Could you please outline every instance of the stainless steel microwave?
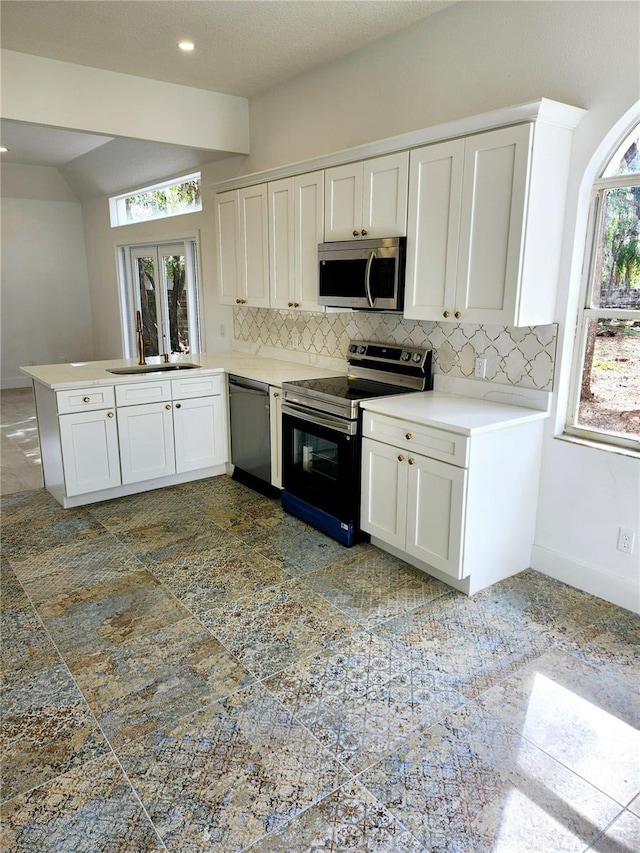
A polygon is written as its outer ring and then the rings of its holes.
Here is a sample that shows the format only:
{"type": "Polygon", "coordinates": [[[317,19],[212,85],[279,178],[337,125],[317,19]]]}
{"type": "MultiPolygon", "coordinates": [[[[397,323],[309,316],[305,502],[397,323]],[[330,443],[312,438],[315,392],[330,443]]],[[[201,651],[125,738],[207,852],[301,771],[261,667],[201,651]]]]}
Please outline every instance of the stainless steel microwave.
{"type": "Polygon", "coordinates": [[[406,237],[391,238],[325,243],[319,245],[319,304],[323,306],[372,311],[402,311],[404,302],[405,255],[406,237]]]}

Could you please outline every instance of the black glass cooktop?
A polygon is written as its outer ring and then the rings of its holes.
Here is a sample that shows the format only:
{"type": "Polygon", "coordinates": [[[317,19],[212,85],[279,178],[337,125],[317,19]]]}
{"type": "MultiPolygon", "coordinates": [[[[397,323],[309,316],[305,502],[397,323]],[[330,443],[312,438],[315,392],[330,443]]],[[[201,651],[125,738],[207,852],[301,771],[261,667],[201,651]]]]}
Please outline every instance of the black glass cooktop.
{"type": "Polygon", "coordinates": [[[286,383],[286,387],[292,386],[301,390],[306,390],[315,394],[346,400],[361,400],[406,393],[411,389],[394,385],[346,375],[329,377],[319,379],[301,380],[286,383]]]}

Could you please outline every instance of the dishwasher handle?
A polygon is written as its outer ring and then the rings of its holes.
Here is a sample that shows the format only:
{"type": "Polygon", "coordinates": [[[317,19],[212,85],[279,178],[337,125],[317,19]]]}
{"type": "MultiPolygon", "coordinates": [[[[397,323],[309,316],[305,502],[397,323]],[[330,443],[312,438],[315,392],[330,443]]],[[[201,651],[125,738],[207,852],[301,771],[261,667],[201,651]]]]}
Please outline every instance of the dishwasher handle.
{"type": "Polygon", "coordinates": [[[259,392],[269,397],[269,385],[270,384],[230,374],[228,378],[230,389],[241,390],[245,390],[259,392]]]}

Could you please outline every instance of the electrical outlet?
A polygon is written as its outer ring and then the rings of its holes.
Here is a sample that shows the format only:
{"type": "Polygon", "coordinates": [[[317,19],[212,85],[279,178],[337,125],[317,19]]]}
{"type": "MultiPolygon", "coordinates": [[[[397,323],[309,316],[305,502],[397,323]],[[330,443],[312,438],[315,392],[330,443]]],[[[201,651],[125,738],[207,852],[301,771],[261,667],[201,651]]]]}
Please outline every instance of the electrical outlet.
{"type": "Polygon", "coordinates": [[[300,342],[300,336],[298,331],[293,331],[291,336],[292,342],[292,348],[296,350],[299,346],[300,342]]]}
{"type": "Polygon", "coordinates": [[[475,358],[474,375],[477,378],[486,378],[486,358],[475,358]]]}
{"type": "Polygon", "coordinates": [[[226,328],[224,324],[220,324],[220,337],[223,338],[226,336],[226,328]]]}
{"type": "Polygon", "coordinates": [[[635,534],[632,530],[624,528],[620,528],[619,533],[617,547],[621,552],[628,554],[632,554],[634,550],[635,534]]]}

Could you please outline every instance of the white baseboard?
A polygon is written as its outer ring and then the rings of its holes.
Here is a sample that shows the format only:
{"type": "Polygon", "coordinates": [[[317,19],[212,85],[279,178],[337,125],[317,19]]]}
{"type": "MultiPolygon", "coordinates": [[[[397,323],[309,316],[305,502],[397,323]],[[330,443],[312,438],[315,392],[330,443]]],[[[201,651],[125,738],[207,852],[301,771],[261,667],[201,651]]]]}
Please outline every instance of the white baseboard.
{"type": "Polygon", "coordinates": [[[17,388],[27,388],[31,386],[32,382],[30,378],[23,376],[24,377],[3,378],[0,382],[0,390],[5,390],[17,388]]]}
{"type": "Polygon", "coordinates": [[[636,613],[640,613],[640,576],[635,582],[609,574],[594,566],[574,560],[563,555],[540,546],[534,545],[532,551],[532,568],[549,576],[636,613]]]}

